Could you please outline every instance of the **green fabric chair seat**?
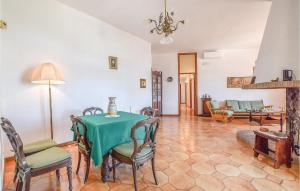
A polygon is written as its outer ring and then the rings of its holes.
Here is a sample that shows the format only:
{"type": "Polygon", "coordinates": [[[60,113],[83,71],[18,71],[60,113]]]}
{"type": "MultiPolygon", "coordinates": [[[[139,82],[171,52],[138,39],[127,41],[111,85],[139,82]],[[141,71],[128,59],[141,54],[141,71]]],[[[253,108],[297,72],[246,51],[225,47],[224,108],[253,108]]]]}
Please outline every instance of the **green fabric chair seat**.
{"type": "Polygon", "coordinates": [[[27,144],[26,143],[23,147],[23,150],[25,154],[26,156],[26,154],[38,152],[55,146],[58,144],[56,142],[50,139],[45,139],[47,140],[43,140],[34,142],[27,144]]]}
{"type": "Polygon", "coordinates": [[[25,158],[30,168],[34,168],[33,169],[42,167],[53,164],[60,161],[64,160],[71,157],[71,154],[63,149],[58,147],[51,147],[53,148],[47,149],[45,150],[29,156],[25,158]]]}
{"type": "Polygon", "coordinates": [[[231,110],[215,110],[214,113],[217,114],[225,114],[227,116],[233,116],[234,112],[231,110]]]}
{"type": "MultiPolygon", "coordinates": [[[[78,145],[80,148],[85,150],[88,151],[88,150],[84,144],[80,142],[79,141],[78,145]]],[[[90,144],[91,146],[91,143],[90,144]]]]}
{"type": "MultiPolygon", "coordinates": [[[[131,157],[134,151],[134,143],[132,142],[123,144],[120,145],[115,147],[113,150],[124,156],[128,157],[129,158],[131,157]]],[[[146,146],[140,153],[138,153],[136,158],[139,158],[144,156],[150,153],[152,150],[150,146],[146,146]]],[[[142,143],[142,141],[139,141],[139,145],[143,144],[142,143]]]]}

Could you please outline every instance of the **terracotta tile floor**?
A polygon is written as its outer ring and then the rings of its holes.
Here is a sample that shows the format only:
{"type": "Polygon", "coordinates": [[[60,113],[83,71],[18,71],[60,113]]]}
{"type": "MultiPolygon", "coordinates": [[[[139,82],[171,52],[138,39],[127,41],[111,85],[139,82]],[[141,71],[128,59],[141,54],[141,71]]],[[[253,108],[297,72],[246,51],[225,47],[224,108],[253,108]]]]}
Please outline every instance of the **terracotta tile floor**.
{"type": "MultiPolygon", "coordinates": [[[[235,136],[236,131],[240,129],[253,129],[258,127],[248,125],[248,120],[234,120],[232,123],[224,124],[212,121],[208,118],[204,118],[189,116],[187,112],[183,110],[182,117],[163,117],[161,121],[161,128],[158,135],[157,158],[156,162],[159,185],[155,186],[149,163],[145,165],[139,170],[138,177],[138,184],[139,190],[148,191],[161,191],[184,190],[199,191],[230,190],[234,191],[253,190],[275,191],[280,190],[292,190],[299,191],[299,163],[294,161],[292,168],[289,169],[284,166],[277,170],[273,170],[271,161],[263,157],[257,159],[253,158],[253,153],[251,148],[238,141],[235,136]]],[[[123,165],[118,168],[116,184],[112,181],[105,184],[100,181],[100,169],[92,167],[87,185],[83,185],[83,167],[78,176],[74,173],[76,168],[77,160],[77,154],[75,145],[64,148],[72,153],[73,161],[73,184],[74,190],[94,190],[129,191],[133,190],[131,168],[123,165]]],[[[60,184],[56,182],[55,174],[48,174],[32,179],[31,190],[35,191],[58,190],[68,190],[68,183],[65,170],[63,170],[60,184]]],[[[15,190],[15,185],[12,181],[14,165],[12,161],[6,164],[5,181],[5,190],[15,190]]]]}

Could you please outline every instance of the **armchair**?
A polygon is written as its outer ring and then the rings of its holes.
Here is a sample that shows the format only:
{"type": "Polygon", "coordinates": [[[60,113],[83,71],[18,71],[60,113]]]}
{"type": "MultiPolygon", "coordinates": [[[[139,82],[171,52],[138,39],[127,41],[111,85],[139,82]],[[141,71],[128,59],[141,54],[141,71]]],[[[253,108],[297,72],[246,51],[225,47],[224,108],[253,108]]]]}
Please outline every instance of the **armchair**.
{"type": "Polygon", "coordinates": [[[215,103],[211,101],[208,101],[207,104],[207,106],[211,114],[213,120],[218,121],[225,122],[232,121],[234,112],[232,111],[228,108],[224,106],[225,107],[220,107],[215,103]]]}

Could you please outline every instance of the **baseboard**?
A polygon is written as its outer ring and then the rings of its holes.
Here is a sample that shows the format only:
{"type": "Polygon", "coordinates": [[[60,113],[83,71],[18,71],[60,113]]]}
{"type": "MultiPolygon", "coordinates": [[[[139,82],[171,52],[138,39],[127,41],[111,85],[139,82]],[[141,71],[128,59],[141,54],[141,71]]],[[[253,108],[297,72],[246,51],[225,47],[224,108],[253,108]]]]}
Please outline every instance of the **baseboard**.
{"type": "MultiPolygon", "coordinates": [[[[77,144],[77,142],[75,141],[68,141],[70,142],[61,143],[56,146],[61,147],[65,147],[71,145],[77,144]]],[[[5,163],[12,161],[16,160],[15,159],[15,157],[13,156],[9,156],[11,157],[7,157],[4,159],[5,163]]]]}
{"type": "Polygon", "coordinates": [[[178,117],[180,115],[178,114],[163,114],[160,116],[165,117],[178,117]]]}

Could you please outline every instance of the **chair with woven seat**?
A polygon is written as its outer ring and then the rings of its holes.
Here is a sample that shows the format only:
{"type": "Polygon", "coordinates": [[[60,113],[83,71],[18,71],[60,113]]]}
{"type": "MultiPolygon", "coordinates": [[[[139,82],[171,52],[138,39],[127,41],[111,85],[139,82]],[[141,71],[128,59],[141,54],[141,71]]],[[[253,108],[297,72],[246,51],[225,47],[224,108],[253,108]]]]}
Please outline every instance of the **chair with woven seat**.
{"type": "Polygon", "coordinates": [[[84,179],[84,183],[86,183],[88,179],[90,166],[91,156],[91,143],[88,141],[87,136],[87,127],[86,125],[80,118],[73,115],[71,115],[72,127],[73,130],[75,134],[77,143],[78,143],[78,162],[76,172],[77,175],[78,173],[80,168],[81,160],[81,154],[82,156],[83,154],[86,165],[85,175],[84,179]]]}
{"type": "Polygon", "coordinates": [[[71,154],[63,149],[62,148],[54,147],[32,154],[28,156],[25,156],[23,148],[23,144],[22,141],[12,125],[7,119],[1,117],[1,126],[5,133],[6,133],[15,153],[18,170],[18,181],[16,191],[22,191],[20,190],[30,191],[30,181],[32,177],[38,176],[52,171],[56,171],[56,175],[59,182],[60,176],[60,169],[66,166],[69,182],[69,190],[72,191],[72,165],[71,154]]]}
{"type": "Polygon", "coordinates": [[[90,107],[88,108],[83,111],[83,115],[91,115],[102,114],[103,113],[103,109],[98,107],[90,107]]]}
{"type": "Polygon", "coordinates": [[[145,107],[141,109],[140,113],[141,115],[145,115],[149,117],[156,117],[158,114],[158,110],[157,109],[153,109],[153,108],[149,106],[150,107],[145,107]]]}
{"type": "Polygon", "coordinates": [[[158,185],[158,183],[155,171],[155,139],[157,132],[159,128],[159,118],[151,118],[146,120],[141,121],[134,125],[131,129],[131,137],[132,141],[128,143],[122,144],[113,148],[112,153],[111,151],[113,170],[113,176],[114,182],[116,179],[116,161],[127,164],[132,165],[134,184],[135,191],[138,191],[137,182],[137,169],[149,160],[151,160],[153,176],[154,176],[155,184],[158,185]],[[144,139],[137,139],[136,132],[143,129],[140,128],[144,128],[145,134],[144,139]]]}

